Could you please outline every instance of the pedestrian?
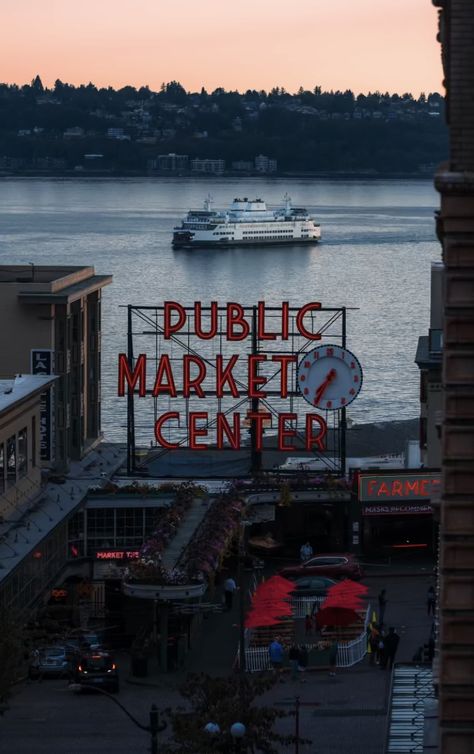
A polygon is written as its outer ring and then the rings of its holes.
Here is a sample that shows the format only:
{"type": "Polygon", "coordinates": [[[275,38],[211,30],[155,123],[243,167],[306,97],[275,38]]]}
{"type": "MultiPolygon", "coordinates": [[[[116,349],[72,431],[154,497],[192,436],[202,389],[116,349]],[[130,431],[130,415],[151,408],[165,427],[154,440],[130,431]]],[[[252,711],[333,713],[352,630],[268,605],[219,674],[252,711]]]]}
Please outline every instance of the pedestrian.
{"type": "Polygon", "coordinates": [[[232,577],[226,579],[224,586],[225,606],[227,610],[232,610],[234,592],[238,589],[235,581],[232,577]]]}
{"type": "Polygon", "coordinates": [[[368,640],[370,651],[370,655],[369,664],[373,666],[378,658],[379,652],[380,632],[376,623],[371,625],[368,640]]]}
{"type": "Polygon", "coordinates": [[[300,551],[300,556],[301,562],[304,562],[309,559],[313,556],[313,549],[311,545],[308,541],[301,546],[300,551]]]}
{"type": "Polygon", "coordinates": [[[313,628],[313,620],[311,615],[307,614],[305,617],[305,634],[309,636],[312,632],[313,628]]]}
{"type": "Polygon", "coordinates": [[[300,654],[300,650],[297,644],[293,644],[290,648],[288,656],[289,658],[291,670],[291,677],[293,681],[296,681],[298,676],[299,664],[300,654]]]}
{"type": "Polygon", "coordinates": [[[387,665],[390,670],[393,666],[395,657],[400,639],[399,635],[395,631],[395,627],[390,627],[389,632],[384,639],[384,647],[381,654],[381,669],[386,669],[387,665]]]}
{"type": "Polygon", "coordinates": [[[280,681],[283,681],[282,675],[281,675],[283,667],[284,652],[279,635],[270,643],[269,648],[269,657],[271,665],[275,673],[279,673],[280,677],[280,681]]]}
{"type": "Polygon", "coordinates": [[[428,590],[427,597],[427,612],[428,616],[435,614],[436,600],[435,591],[433,586],[430,586],[428,590]]]}
{"type": "Polygon", "coordinates": [[[329,668],[330,666],[329,676],[334,677],[336,674],[336,666],[338,650],[338,644],[336,640],[337,639],[333,639],[330,647],[329,654],[329,668]]]}
{"type": "Polygon", "coordinates": [[[306,645],[300,645],[299,650],[298,664],[298,668],[301,674],[301,682],[305,684],[306,680],[305,674],[308,664],[308,651],[306,645]]]}
{"type": "Polygon", "coordinates": [[[382,656],[385,646],[385,632],[381,625],[379,627],[379,635],[377,648],[376,653],[376,664],[380,665],[382,656]]]}
{"type": "Polygon", "coordinates": [[[380,591],[378,597],[379,611],[378,622],[380,626],[383,625],[386,606],[387,602],[386,595],[386,590],[385,588],[380,591]]]}

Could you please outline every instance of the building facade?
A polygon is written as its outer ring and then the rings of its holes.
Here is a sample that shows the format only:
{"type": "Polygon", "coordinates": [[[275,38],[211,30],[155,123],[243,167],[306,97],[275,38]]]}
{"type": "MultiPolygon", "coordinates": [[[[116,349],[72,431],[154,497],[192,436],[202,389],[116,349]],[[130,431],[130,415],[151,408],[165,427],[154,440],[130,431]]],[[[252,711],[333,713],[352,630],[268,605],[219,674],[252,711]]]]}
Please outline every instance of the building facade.
{"type": "Polygon", "coordinates": [[[207,174],[222,175],[225,170],[225,161],[222,159],[202,159],[196,158],[191,161],[191,171],[195,173],[202,173],[207,174]]]}
{"type": "Polygon", "coordinates": [[[449,162],[440,167],[434,179],[441,200],[437,229],[442,246],[445,271],[443,305],[443,401],[441,527],[439,573],[439,621],[437,682],[439,690],[439,750],[444,754],[462,754],[474,751],[474,591],[472,585],[474,581],[474,98],[474,8],[471,0],[433,0],[440,11],[440,39],[447,97],[447,115],[450,137],[449,162]]]}
{"type": "Polygon", "coordinates": [[[0,266],[0,313],[3,322],[9,322],[11,327],[0,330],[0,379],[11,378],[16,374],[55,374],[59,377],[41,419],[41,457],[43,465],[65,470],[70,459],[79,459],[101,438],[100,411],[101,340],[101,290],[113,280],[109,275],[96,275],[93,267],[30,266],[0,266]]]}
{"type": "Polygon", "coordinates": [[[428,468],[440,468],[441,462],[442,389],[441,385],[442,345],[442,307],[444,267],[441,263],[432,263],[431,272],[431,293],[430,326],[428,335],[419,337],[417,352],[415,359],[420,371],[420,454],[423,465],[428,468]]]}

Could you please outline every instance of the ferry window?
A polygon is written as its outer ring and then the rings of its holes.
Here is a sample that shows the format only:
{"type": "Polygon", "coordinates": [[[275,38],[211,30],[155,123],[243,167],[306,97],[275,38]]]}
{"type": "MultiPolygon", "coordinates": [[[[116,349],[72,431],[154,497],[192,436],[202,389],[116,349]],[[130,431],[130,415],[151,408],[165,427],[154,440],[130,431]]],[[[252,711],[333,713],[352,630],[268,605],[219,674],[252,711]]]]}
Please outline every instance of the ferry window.
{"type": "Polygon", "coordinates": [[[14,484],[16,481],[16,436],[14,435],[7,439],[7,484],[14,484]]]}

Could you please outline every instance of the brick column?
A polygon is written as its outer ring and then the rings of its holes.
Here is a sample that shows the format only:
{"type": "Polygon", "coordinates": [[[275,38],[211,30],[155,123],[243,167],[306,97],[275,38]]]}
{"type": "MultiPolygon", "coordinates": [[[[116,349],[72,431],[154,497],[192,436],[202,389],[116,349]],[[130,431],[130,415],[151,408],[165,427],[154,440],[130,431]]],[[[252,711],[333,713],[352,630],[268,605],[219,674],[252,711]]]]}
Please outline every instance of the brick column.
{"type": "Polygon", "coordinates": [[[443,380],[444,397],[442,443],[443,490],[441,504],[439,639],[439,699],[440,753],[445,754],[471,754],[474,750],[474,3],[470,0],[432,0],[440,9],[440,37],[447,95],[450,147],[449,164],[436,175],[435,184],[441,195],[441,209],[438,220],[438,234],[443,247],[443,257],[445,266],[443,380]]]}

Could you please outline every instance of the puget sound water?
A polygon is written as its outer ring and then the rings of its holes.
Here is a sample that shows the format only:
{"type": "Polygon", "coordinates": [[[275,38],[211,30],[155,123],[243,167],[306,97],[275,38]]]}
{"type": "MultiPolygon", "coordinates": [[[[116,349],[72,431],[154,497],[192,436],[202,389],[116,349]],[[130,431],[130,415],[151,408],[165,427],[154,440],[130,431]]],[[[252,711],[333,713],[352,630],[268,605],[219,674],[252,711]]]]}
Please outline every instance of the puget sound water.
{"type": "MultiPolygon", "coordinates": [[[[419,413],[419,371],[414,362],[418,337],[429,332],[430,262],[441,260],[441,248],[435,237],[434,212],[439,202],[431,180],[320,181],[309,179],[77,179],[10,179],[0,180],[0,263],[94,265],[97,273],[114,275],[114,283],[103,291],[103,339],[102,398],[103,428],[107,438],[125,442],[126,401],[117,399],[117,353],[126,350],[126,304],[160,305],[169,298],[190,306],[194,301],[237,301],[248,306],[262,300],[274,306],[287,299],[293,307],[318,300],[325,306],[353,306],[347,317],[347,346],[358,356],[364,371],[363,391],[348,409],[348,418],[357,423],[415,418],[419,413]],[[295,205],[307,207],[321,222],[322,241],[319,245],[172,251],[171,243],[172,230],[189,208],[200,208],[207,194],[212,193],[216,207],[227,207],[235,196],[261,197],[271,206],[281,205],[284,193],[289,192],[295,205]]],[[[148,427],[141,427],[140,438],[147,443],[152,437],[152,415],[148,427]]]]}

